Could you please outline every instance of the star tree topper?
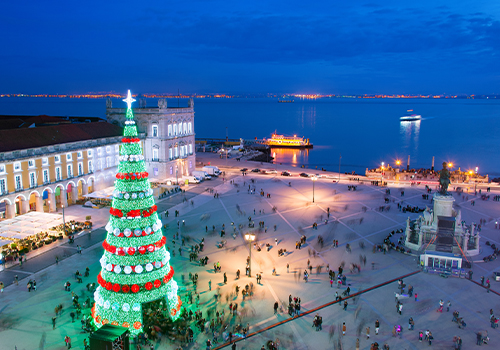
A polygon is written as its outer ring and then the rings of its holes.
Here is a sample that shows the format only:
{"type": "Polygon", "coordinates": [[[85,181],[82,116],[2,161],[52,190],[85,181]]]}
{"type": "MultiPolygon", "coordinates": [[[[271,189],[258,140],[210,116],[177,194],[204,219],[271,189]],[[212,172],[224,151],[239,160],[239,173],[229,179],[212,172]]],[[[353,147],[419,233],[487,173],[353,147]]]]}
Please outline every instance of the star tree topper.
{"type": "Polygon", "coordinates": [[[127,103],[128,109],[132,108],[131,107],[131,104],[137,100],[133,99],[131,94],[130,90],[128,90],[128,94],[126,99],[123,99],[123,101],[127,103]]]}

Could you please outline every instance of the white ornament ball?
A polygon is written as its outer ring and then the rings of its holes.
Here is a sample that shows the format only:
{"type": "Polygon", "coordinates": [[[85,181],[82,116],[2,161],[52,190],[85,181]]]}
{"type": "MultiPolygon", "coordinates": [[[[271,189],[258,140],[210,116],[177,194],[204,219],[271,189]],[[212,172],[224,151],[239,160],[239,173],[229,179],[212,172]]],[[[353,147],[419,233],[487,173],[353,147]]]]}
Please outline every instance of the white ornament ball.
{"type": "Polygon", "coordinates": [[[106,270],[110,272],[113,270],[113,265],[110,263],[109,262],[106,266],[106,270]]]}
{"type": "Polygon", "coordinates": [[[140,311],[140,304],[138,303],[134,303],[132,307],[132,310],[137,312],[140,311]]]}
{"type": "Polygon", "coordinates": [[[130,305],[128,303],[124,303],[122,307],[122,310],[125,312],[129,312],[130,310],[130,305]]]}
{"type": "Polygon", "coordinates": [[[136,236],[138,237],[142,235],[142,230],[137,228],[137,229],[134,230],[135,237],[136,236]]]}
{"type": "Polygon", "coordinates": [[[147,227],[145,230],[145,231],[147,234],[151,234],[152,230],[151,227],[147,227]]]}
{"type": "Polygon", "coordinates": [[[120,266],[118,265],[117,264],[114,268],[114,272],[117,274],[120,274],[122,270],[120,266]]]}
{"type": "Polygon", "coordinates": [[[145,196],[143,192],[142,192],[140,193],[139,194],[139,198],[141,198],[141,199],[145,197],[143,196],[145,196]]]}
{"type": "Polygon", "coordinates": [[[147,263],[149,264],[146,264],[146,271],[149,272],[153,270],[153,265],[151,263],[147,263]]]}
{"type": "Polygon", "coordinates": [[[118,311],[120,307],[119,304],[120,303],[115,303],[117,302],[113,303],[112,308],[114,311],[118,311]]]}
{"type": "Polygon", "coordinates": [[[103,305],[103,306],[105,309],[109,309],[110,307],[110,301],[108,300],[106,300],[103,305]]]}
{"type": "Polygon", "coordinates": [[[132,270],[131,266],[125,266],[123,270],[124,270],[125,274],[129,274],[133,271],[132,270]]]}
{"type": "Polygon", "coordinates": [[[156,261],[155,263],[155,267],[157,268],[161,268],[162,264],[160,261],[156,261]]]}
{"type": "Polygon", "coordinates": [[[139,274],[143,272],[143,267],[141,265],[137,265],[135,268],[135,272],[139,274]]]}
{"type": "Polygon", "coordinates": [[[137,198],[137,194],[135,193],[133,193],[131,197],[133,198],[131,199],[136,199],[137,198]]]}
{"type": "Polygon", "coordinates": [[[108,232],[112,232],[113,230],[110,222],[108,222],[105,227],[106,231],[108,232]]]}
{"type": "Polygon", "coordinates": [[[125,199],[129,199],[130,198],[130,194],[128,193],[127,192],[124,196],[125,199]]]}
{"type": "Polygon", "coordinates": [[[128,228],[127,227],[124,231],[125,236],[128,237],[132,234],[132,231],[128,228]]]}
{"type": "Polygon", "coordinates": [[[119,236],[120,232],[120,229],[119,228],[115,228],[113,231],[113,232],[115,236],[119,236]]]}

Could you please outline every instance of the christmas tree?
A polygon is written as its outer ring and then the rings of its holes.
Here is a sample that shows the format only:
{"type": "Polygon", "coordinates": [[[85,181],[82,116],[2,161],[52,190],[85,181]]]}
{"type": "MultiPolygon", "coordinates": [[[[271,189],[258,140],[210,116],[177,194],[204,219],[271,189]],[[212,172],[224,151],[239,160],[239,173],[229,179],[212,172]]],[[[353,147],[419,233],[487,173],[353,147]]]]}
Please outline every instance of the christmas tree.
{"type": "Polygon", "coordinates": [[[100,261],[102,269],[97,278],[99,284],[94,295],[95,303],[92,309],[92,317],[97,328],[108,323],[128,328],[133,335],[143,332],[142,306],[146,303],[158,300],[163,300],[172,320],[179,318],[181,302],[177,294],[177,283],[173,280],[174,270],[169,264],[170,256],[165,247],[166,239],[162,233],[162,224],[157,214],[157,209],[146,170],[141,144],[133,117],[131,104],[134,100],[129,90],[125,101],[127,105],[126,117],[117,173],[109,222],[106,226],[107,236],[103,243],[104,253],[100,261]]]}

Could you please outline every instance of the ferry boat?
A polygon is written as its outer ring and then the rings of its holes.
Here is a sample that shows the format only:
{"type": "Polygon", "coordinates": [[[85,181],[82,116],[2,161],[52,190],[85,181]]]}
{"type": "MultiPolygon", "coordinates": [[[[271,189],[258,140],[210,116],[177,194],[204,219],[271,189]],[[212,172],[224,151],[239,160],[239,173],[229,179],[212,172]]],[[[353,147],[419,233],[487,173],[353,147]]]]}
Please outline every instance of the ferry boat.
{"type": "Polygon", "coordinates": [[[294,100],[292,99],[288,100],[278,100],[278,103],[294,103],[294,100]]]}
{"type": "Polygon", "coordinates": [[[265,144],[271,147],[278,148],[313,148],[313,144],[311,144],[309,140],[302,137],[297,137],[297,135],[289,136],[279,135],[275,133],[268,139],[264,139],[264,144],[265,144]]]}
{"type": "MultiPolygon", "coordinates": [[[[413,114],[407,114],[407,115],[400,117],[400,121],[416,121],[421,120],[421,115],[413,114]]],[[[413,110],[407,110],[408,113],[413,112],[413,110]]]]}

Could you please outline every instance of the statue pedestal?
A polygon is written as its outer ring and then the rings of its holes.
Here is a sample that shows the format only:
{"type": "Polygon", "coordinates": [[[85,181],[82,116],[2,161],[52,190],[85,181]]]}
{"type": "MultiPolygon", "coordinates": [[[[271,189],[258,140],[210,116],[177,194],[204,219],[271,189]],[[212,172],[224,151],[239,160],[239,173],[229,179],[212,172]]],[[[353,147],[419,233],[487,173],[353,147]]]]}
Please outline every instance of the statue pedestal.
{"type": "Polygon", "coordinates": [[[433,197],[434,201],[433,214],[433,221],[437,223],[438,216],[443,216],[450,217],[452,216],[453,204],[455,200],[452,195],[445,195],[438,193],[434,193],[433,197]]]}

